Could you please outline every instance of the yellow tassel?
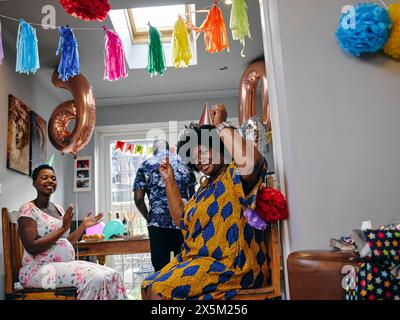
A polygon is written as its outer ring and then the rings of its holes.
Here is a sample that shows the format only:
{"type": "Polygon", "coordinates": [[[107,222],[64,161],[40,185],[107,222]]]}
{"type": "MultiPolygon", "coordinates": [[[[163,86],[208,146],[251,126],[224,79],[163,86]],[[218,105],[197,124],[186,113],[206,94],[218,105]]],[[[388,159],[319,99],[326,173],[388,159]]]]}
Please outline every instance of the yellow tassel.
{"type": "Polygon", "coordinates": [[[177,68],[184,68],[188,66],[192,57],[192,53],[190,44],[189,37],[185,23],[181,17],[177,21],[174,26],[173,37],[173,48],[172,53],[173,65],[177,68]]]}
{"type": "Polygon", "coordinates": [[[393,24],[391,34],[384,48],[385,53],[392,57],[396,59],[400,59],[400,2],[396,3],[398,4],[390,4],[389,7],[389,14],[393,22],[393,24]]]}

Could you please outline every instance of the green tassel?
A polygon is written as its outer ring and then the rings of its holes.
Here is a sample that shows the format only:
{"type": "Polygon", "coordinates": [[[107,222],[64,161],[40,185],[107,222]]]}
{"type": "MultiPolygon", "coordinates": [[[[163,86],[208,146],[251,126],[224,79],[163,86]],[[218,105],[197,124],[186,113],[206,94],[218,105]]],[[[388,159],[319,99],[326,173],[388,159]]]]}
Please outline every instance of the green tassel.
{"type": "Polygon", "coordinates": [[[244,58],[245,40],[246,36],[251,39],[250,27],[249,24],[247,10],[247,6],[244,0],[234,0],[232,5],[230,21],[230,27],[232,31],[232,36],[234,40],[239,40],[243,47],[241,54],[244,58]]]}
{"type": "Polygon", "coordinates": [[[166,61],[161,39],[162,36],[158,29],[154,27],[149,25],[149,29],[148,48],[149,46],[148,55],[148,65],[146,69],[149,73],[153,76],[158,74],[163,75],[166,69],[166,61]]]}

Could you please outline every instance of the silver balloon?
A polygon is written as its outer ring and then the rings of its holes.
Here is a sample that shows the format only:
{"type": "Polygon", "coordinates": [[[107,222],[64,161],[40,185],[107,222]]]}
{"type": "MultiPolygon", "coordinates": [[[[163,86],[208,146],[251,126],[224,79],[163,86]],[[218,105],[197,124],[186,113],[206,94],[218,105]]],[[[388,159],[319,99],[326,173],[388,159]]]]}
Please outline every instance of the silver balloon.
{"type": "Polygon", "coordinates": [[[266,146],[269,141],[268,136],[269,136],[264,125],[262,121],[259,117],[252,117],[242,123],[241,128],[241,135],[247,140],[251,141],[257,147],[261,154],[263,154],[266,146]]]}

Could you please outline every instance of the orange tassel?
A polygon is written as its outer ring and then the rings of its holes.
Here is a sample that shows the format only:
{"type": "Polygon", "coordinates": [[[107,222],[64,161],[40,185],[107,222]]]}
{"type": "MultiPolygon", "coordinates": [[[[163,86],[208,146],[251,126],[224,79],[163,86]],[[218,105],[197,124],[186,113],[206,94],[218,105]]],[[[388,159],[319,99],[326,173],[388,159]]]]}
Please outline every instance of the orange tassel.
{"type": "Polygon", "coordinates": [[[200,27],[197,27],[189,22],[187,22],[187,26],[191,29],[198,33],[204,32],[204,37],[206,49],[207,52],[212,53],[220,52],[226,49],[229,53],[229,46],[227,30],[222,12],[217,6],[217,1],[215,1],[214,4],[209,12],[207,17],[200,27]]]}

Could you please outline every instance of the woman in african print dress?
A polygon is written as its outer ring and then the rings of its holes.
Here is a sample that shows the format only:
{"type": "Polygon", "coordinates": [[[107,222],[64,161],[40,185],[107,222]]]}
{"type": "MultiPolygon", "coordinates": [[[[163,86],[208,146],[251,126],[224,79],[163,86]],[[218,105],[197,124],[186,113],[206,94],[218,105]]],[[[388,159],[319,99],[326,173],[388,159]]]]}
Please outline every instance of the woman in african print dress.
{"type": "Polygon", "coordinates": [[[161,270],[150,276],[142,283],[142,299],[232,299],[240,289],[262,287],[267,280],[268,268],[266,260],[266,248],[262,232],[251,227],[243,214],[245,207],[254,208],[256,195],[262,181],[262,176],[265,171],[264,159],[255,147],[244,139],[226,123],[227,113],[224,106],[218,105],[210,109],[214,126],[192,127],[185,140],[178,143],[180,156],[209,178],[201,180],[201,187],[185,206],[181,199],[168,158],[160,165],[160,172],[165,182],[170,212],[176,224],[180,226],[185,240],[180,254],[161,270]],[[230,154],[234,161],[226,160],[230,154]],[[192,152],[193,156],[186,154],[192,152]]]}

